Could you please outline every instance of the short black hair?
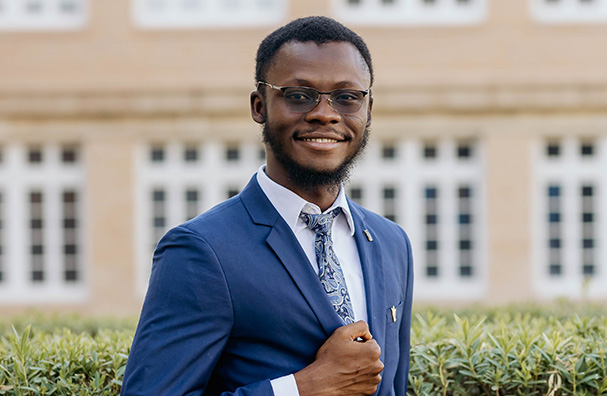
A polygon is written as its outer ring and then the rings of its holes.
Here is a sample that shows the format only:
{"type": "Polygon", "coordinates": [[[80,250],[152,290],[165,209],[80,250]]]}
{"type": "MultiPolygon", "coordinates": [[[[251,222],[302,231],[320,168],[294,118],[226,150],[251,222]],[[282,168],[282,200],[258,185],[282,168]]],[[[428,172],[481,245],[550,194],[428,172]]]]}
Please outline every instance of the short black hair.
{"type": "Polygon", "coordinates": [[[301,42],[313,42],[318,45],[330,42],[348,42],[355,46],[361,55],[367,66],[370,74],[370,81],[372,86],[374,77],[371,56],[366,44],[360,36],[353,31],[342,24],[330,18],[322,16],[312,16],[297,19],[279,28],[268,35],[261,43],[258,48],[256,59],[256,72],[255,76],[256,82],[265,81],[266,75],[274,57],[281,47],[286,43],[294,41],[301,42]]]}

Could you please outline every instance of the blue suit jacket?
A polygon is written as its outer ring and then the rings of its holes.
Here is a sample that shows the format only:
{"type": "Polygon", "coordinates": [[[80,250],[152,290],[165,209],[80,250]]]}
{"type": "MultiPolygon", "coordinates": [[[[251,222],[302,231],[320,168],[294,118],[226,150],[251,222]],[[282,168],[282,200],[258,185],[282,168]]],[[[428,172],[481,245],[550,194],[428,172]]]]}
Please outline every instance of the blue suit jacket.
{"type": "MultiPolygon", "coordinates": [[[[130,354],[123,382],[122,395],[134,396],[167,395],[272,395],[271,379],[294,373],[312,362],[318,349],[342,322],[329,302],[313,269],[292,231],[264,194],[254,177],[240,194],[167,233],[159,243],[155,253],[149,286],[130,354]]],[[[366,293],[370,331],[382,350],[381,359],[385,366],[377,395],[405,395],[408,377],[413,272],[410,243],[404,231],[394,223],[349,201],[356,229],[355,236],[360,256],[366,293]],[[393,305],[396,309],[396,322],[390,312],[393,305]],[[363,230],[368,230],[373,240],[369,241],[363,230]]]]}

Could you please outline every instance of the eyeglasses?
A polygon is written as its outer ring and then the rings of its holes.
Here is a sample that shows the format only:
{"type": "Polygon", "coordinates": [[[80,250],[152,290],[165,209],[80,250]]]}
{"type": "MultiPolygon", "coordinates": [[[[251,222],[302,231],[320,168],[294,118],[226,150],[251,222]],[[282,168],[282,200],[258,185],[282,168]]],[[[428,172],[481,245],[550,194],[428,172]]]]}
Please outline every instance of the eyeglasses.
{"type": "Polygon", "coordinates": [[[306,113],[312,110],[320,103],[321,95],[329,95],[327,100],[330,106],[336,111],[343,114],[350,114],[358,112],[362,105],[365,96],[369,94],[370,90],[342,89],[337,89],[327,92],[323,92],[311,87],[294,86],[290,87],[280,87],[260,80],[257,85],[265,85],[271,88],[282,92],[284,101],[287,108],[292,111],[302,113],[306,113]]]}

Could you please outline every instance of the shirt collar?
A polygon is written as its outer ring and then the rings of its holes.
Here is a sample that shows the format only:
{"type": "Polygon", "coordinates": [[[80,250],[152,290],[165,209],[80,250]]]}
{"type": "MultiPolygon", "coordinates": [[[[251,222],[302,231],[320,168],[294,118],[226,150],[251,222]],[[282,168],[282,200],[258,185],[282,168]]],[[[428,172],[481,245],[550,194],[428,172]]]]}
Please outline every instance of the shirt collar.
{"type": "MultiPolygon", "coordinates": [[[[309,202],[302,198],[292,191],[277,183],[268,177],[265,172],[265,165],[262,165],[257,172],[257,180],[262,190],[279,213],[291,228],[294,232],[298,226],[299,216],[302,211],[313,214],[320,214],[321,210],[316,204],[309,202]]],[[[355,230],[354,223],[348,203],[343,185],[340,185],[340,189],[337,197],[333,204],[324,212],[326,213],[340,207],[350,229],[350,234],[354,235],[355,230]]]]}

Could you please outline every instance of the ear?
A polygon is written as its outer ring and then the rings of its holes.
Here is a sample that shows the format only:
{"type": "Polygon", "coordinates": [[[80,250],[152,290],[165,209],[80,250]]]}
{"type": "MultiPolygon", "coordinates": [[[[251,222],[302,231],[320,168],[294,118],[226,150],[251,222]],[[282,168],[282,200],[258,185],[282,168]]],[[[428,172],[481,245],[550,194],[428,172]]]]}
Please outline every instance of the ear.
{"type": "Polygon", "coordinates": [[[257,90],[250,93],[250,101],[251,115],[253,120],[259,124],[265,124],[265,116],[266,112],[264,99],[259,91],[257,90]]]}
{"type": "Polygon", "coordinates": [[[367,116],[367,121],[366,126],[368,127],[371,125],[372,113],[373,99],[372,92],[369,92],[369,102],[367,116]]]}

